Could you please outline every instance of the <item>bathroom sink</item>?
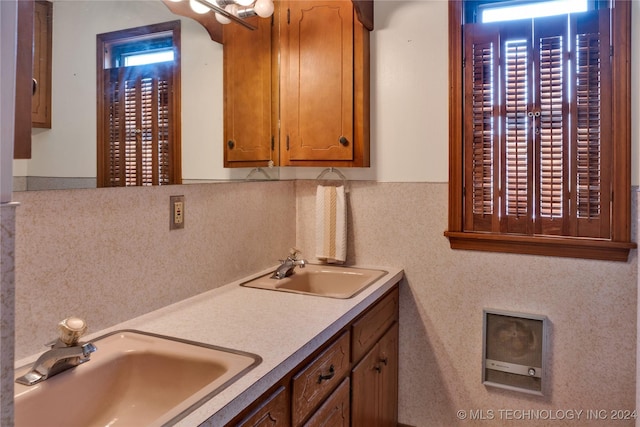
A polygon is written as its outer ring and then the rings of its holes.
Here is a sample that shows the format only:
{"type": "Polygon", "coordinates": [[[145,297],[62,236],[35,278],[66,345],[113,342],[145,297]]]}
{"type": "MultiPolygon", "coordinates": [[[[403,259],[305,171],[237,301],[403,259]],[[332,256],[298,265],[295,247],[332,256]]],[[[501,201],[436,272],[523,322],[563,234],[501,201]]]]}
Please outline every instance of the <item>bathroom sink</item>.
{"type": "Polygon", "coordinates": [[[343,299],[351,298],[388,272],[387,271],[350,267],[308,264],[304,268],[296,267],[294,275],[281,279],[271,279],[271,273],[243,283],[240,286],[272,290],[343,299]]]}
{"type": "MultiPolygon", "coordinates": [[[[261,357],[252,354],[133,330],[122,330],[105,335],[92,341],[98,349],[88,362],[31,386],[15,384],[15,426],[66,426],[154,426],[171,425],[232,383],[261,362],[261,357]]],[[[16,378],[30,369],[30,365],[16,370],[16,378]]]]}

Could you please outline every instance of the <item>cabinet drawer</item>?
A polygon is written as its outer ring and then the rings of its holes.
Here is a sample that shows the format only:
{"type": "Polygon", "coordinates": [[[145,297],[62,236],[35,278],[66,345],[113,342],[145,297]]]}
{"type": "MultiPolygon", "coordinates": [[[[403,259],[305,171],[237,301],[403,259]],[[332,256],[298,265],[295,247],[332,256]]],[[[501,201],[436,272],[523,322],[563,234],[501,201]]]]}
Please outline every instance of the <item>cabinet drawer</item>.
{"type": "Polygon", "coordinates": [[[350,336],[348,330],[309,364],[293,377],[292,386],[292,417],[294,426],[300,425],[308,416],[337,386],[348,373],[350,369],[349,357],[350,351],[350,336]]]}
{"type": "Polygon", "coordinates": [[[287,427],[290,425],[289,420],[289,409],[288,394],[286,388],[281,386],[263,402],[258,403],[256,408],[245,418],[236,425],[239,427],[263,427],[270,426],[287,427]]]}
{"type": "Polygon", "coordinates": [[[398,318],[399,293],[397,285],[392,291],[373,307],[362,317],[353,324],[352,331],[352,360],[357,363],[373,346],[385,332],[398,318]]]}
{"type": "Polygon", "coordinates": [[[350,405],[349,401],[350,395],[350,381],[348,376],[314,414],[304,426],[307,427],[321,427],[325,426],[340,427],[348,427],[350,419],[350,405]]]}

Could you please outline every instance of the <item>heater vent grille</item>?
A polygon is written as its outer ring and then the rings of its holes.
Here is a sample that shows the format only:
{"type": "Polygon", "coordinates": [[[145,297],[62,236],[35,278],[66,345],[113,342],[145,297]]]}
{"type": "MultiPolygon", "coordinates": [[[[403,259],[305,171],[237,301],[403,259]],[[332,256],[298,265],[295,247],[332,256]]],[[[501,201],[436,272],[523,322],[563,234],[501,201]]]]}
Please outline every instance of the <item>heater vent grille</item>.
{"type": "Polygon", "coordinates": [[[543,316],[484,309],[484,315],[483,384],[535,394],[543,394],[543,383],[546,378],[545,366],[547,339],[547,318],[543,316]]]}

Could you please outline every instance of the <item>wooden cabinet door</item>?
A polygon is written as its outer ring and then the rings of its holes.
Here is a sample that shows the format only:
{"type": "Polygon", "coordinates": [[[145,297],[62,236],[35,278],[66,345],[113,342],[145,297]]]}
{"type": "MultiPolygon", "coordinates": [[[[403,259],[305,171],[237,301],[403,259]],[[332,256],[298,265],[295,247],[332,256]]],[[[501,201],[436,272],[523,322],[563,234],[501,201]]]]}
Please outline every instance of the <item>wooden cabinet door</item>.
{"type": "Polygon", "coordinates": [[[381,339],[379,343],[379,360],[381,363],[381,369],[379,377],[380,386],[379,403],[380,408],[379,417],[379,426],[384,427],[394,427],[397,425],[398,405],[398,325],[397,322],[381,339]]]}
{"type": "Polygon", "coordinates": [[[390,328],[380,340],[355,367],[352,371],[352,427],[389,427],[397,425],[398,377],[398,327],[397,323],[390,328]]]}
{"type": "Polygon", "coordinates": [[[237,424],[238,427],[290,427],[289,404],[289,396],[285,387],[281,386],[263,402],[258,403],[255,409],[247,417],[237,424]]]}
{"type": "Polygon", "coordinates": [[[224,167],[235,167],[267,166],[272,157],[272,61],[271,20],[254,17],[246,20],[258,28],[252,31],[238,25],[225,25],[223,30],[224,52],[224,167]]]}
{"type": "Polygon", "coordinates": [[[286,1],[287,22],[282,22],[281,50],[282,72],[282,97],[281,110],[282,123],[281,141],[284,145],[281,155],[282,165],[295,165],[297,161],[332,160],[353,161],[354,69],[354,11],[352,1],[286,1]]]}
{"type": "Polygon", "coordinates": [[[51,96],[52,50],[52,13],[53,7],[50,1],[37,0],[35,3],[34,16],[33,68],[34,85],[32,103],[32,126],[39,128],[51,128],[51,96]]]}
{"type": "Polygon", "coordinates": [[[33,69],[33,44],[34,4],[32,0],[18,2],[18,26],[16,60],[15,102],[14,159],[31,159],[31,108],[33,89],[32,73],[33,69]]]}
{"type": "Polygon", "coordinates": [[[378,345],[376,345],[367,354],[356,366],[352,371],[352,401],[351,405],[352,423],[352,427],[373,427],[377,425],[378,409],[377,404],[379,367],[378,356],[378,345]]]}
{"type": "Polygon", "coordinates": [[[304,427],[350,427],[350,406],[349,402],[350,382],[347,376],[340,385],[327,399],[308,421],[304,425],[304,427]]]}

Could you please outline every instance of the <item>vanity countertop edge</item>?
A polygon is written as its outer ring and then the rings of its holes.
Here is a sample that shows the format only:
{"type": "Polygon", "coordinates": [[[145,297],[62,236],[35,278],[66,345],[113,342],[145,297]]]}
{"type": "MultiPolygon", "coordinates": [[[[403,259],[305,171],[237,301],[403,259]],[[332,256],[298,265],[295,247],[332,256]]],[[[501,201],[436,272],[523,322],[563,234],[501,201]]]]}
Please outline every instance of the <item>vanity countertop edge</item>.
{"type": "MultiPolygon", "coordinates": [[[[383,270],[387,273],[350,299],[338,299],[242,287],[240,284],[273,271],[274,267],[265,270],[105,329],[88,334],[81,340],[88,341],[113,331],[131,329],[159,334],[257,354],[262,358],[262,362],[232,384],[177,422],[176,426],[223,426],[233,418],[339,331],[362,313],[403,278],[402,268],[361,265],[355,267],[383,270]]],[[[17,367],[32,363],[40,354],[36,354],[15,362],[17,367]]]]}

